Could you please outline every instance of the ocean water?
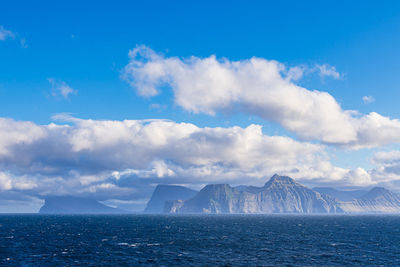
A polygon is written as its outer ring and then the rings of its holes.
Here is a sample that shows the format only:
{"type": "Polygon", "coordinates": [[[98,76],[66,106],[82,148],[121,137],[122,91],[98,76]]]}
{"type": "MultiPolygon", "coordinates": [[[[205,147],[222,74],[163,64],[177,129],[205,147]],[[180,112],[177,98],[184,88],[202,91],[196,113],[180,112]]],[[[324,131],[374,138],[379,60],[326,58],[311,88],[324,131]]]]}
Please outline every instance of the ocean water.
{"type": "Polygon", "coordinates": [[[82,265],[97,266],[320,266],[400,266],[400,216],[327,216],[253,215],[185,215],[181,216],[165,215],[77,215],[73,216],[33,215],[0,215],[0,266],[78,266],[82,265]]]}

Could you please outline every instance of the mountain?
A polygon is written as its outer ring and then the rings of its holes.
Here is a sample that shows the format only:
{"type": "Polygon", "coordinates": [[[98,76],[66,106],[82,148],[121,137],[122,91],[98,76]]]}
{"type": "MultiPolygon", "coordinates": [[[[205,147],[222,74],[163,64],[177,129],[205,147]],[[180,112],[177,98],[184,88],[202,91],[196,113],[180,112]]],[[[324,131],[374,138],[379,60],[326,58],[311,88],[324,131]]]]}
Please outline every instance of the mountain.
{"type": "Polygon", "coordinates": [[[186,187],[173,185],[158,185],[155,189],[145,209],[145,212],[154,213],[162,213],[164,210],[164,206],[167,201],[182,200],[186,200],[193,197],[197,192],[197,191],[190,189],[186,187]]]}
{"type": "Polygon", "coordinates": [[[294,181],[291,177],[275,175],[262,187],[258,187],[250,186],[245,188],[241,187],[237,189],[225,184],[207,185],[192,198],[185,201],[179,201],[167,202],[165,206],[165,212],[176,213],[338,213],[343,212],[335,199],[331,197],[312,190],[294,181]]]}
{"type": "Polygon", "coordinates": [[[382,187],[375,187],[359,198],[346,202],[342,202],[340,205],[343,210],[348,213],[400,213],[400,196],[393,192],[382,187]]]}
{"type": "Polygon", "coordinates": [[[166,206],[166,212],[170,212],[173,210],[177,213],[241,213],[241,207],[239,201],[248,193],[242,192],[233,188],[227,184],[214,184],[212,185],[208,185],[206,186],[192,198],[185,201],[176,201],[173,203],[169,202],[166,206]]]}
{"type": "Polygon", "coordinates": [[[44,214],[118,214],[127,213],[127,211],[122,210],[104,205],[99,202],[95,200],[86,198],[70,196],[54,196],[45,198],[45,204],[40,208],[39,213],[44,214]]]}
{"type": "Polygon", "coordinates": [[[313,190],[319,192],[319,193],[331,196],[341,201],[351,201],[362,196],[368,192],[367,190],[339,190],[329,187],[314,187],[313,190]]]}

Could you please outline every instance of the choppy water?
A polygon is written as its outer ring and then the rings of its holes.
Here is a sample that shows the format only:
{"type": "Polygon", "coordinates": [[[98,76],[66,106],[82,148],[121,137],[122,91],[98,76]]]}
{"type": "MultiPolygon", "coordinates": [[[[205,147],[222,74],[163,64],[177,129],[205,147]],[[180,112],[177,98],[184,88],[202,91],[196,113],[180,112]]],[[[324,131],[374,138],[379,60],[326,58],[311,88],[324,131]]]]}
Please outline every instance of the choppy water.
{"type": "Polygon", "coordinates": [[[275,266],[279,265],[296,266],[342,266],[355,265],[364,266],[369,265],[400,266],[400,216],[281,216],[243,215],[195,215],[191,216],[131,215],[56,216],[48,215],[0,215],[0,265],[21,266],[70,266],[89,265],[116,266],[120,265],[131,266],[143,265],[188,266],[216,265],[235,266],[275,266]]]}

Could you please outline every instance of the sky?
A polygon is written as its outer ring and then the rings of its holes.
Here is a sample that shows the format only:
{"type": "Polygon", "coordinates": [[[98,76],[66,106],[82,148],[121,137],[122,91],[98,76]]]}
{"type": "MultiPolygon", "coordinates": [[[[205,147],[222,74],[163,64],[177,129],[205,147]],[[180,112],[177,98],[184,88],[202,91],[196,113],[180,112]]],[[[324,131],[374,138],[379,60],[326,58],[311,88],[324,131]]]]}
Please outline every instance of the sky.
{"type": "Polygon", "coordinates": [[[198,189],[209,183],[262,185],[275,173],[287,175],[308,186],[329,186],[345,189],[363,187],[383,186],[400,192],[400,110],[398,106],[400,95],[400,2],[393,1],[336,1],[96,1],[3,1],[0,10],[0,212],[37,212],[47,195],[74,195],[94,198],[110,205],[134,211],[143,209],[156,184],[176,184],[198,189]]]}

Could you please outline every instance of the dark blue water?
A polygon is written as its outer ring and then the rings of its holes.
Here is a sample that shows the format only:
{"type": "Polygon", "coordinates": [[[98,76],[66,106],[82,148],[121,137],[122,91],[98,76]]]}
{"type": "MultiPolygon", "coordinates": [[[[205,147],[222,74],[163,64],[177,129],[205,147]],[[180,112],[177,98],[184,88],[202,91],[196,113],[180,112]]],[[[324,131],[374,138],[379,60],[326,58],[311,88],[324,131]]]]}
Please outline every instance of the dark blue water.
{"type": "Polygon", "coordinates": [[[284,265],[291,266],[344,266],[353,265],[364,266],[369,265],[400,266],[400,216],[269,216],[253,215],[167,216],[145,215],[102,215],[84,216],[0,215],[0,265],[21,266],[73,266],[86,265],[119,266],[145,265],[186,266],[196,265],[253,266],[259,265],[268,266],[284,265]]]}

